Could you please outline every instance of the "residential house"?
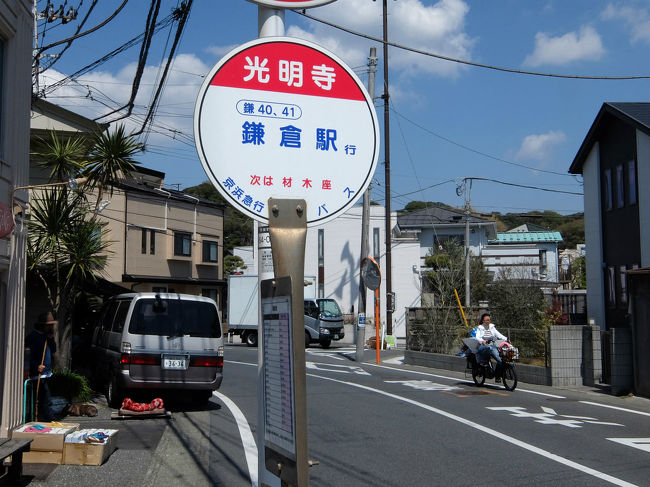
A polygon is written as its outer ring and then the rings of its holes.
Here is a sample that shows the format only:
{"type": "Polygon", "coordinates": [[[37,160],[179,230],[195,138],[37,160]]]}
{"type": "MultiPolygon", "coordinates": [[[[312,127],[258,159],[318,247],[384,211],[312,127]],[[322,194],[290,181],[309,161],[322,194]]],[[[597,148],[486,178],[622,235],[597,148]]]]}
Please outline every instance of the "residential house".
{"type": "Polygon", "coordinates": [[[534,224],[524,224],[506,232],[498,233],[495,239],[490,240],[482,250],[481,257],[485,267],[493,278],[500,274],[504,274],[514,278],[537,281],[542,285],[556,287],[559,277],[559,266],[558,243],[562,241],[562,235],[534,224]]]}
{"type": "Polygon", "coordinates": [[[32,2],[25,0],[0,0],[0,67],[1,73],[0,94],[0,297],[0,389],[0,438],[8,438],[10,430],[22,422],[22,397],[25,325],[25,281],[26,231],[23,211],[28,201],[28,192],[18,188],[28,185],[29,163],[29,114],[31,99],[31,75],[33,18],[31,13],[32,2]]]}
{"type": "MultiPolygon", "coordinates": [[[[628,366],[618,359],[631,355],[632,362],[636,362],[635,356],[647,354],[647,341],[639,340],[643,335],[638,331],[649,328],[647,321],[633,324],[635,334],[628,339],[624,337],[630,333],[630,320],[627,277],[630,270],[650,267],[650,103],[616,103],[603,104],[585,137],[569,169],[569,173],[582,175],[584,182],[584,203],[587,285],[587,311],[590,321],[608,332],[603,347],[603,380],[614,382],[623,379],[628,366]],[[618,344],[629,351],[618,349],[618,344]],[[624,340],[631,345],[623,347],[624,340]]],[[[631,364],[628,379],[632,384],[631,364]]]]}
{"type": "Polygon", "coordinates": [[[99,218],[106,222],[110,232],[111,248],[104,274],[106,280],[137,292],[174,292],[207,296],[215,300],[222,310],[225,285],[223,277],[223,227],[224,207],[220,204],[188,195],[180,191],[164,188],[164,173],[139,166],[130,178],[120,180],[113,185],[112,192],[104,193],[99,218]]]}
{"type": "MultiPolygon", "coordinates": [[[[440,206],[433,206],[421,210],[399,214],[397,218],[396,235],[413,236],[419,241],[420,249],[420,259],[419,264],[420,268],[425,268],[425,258],[441,249],[442,244],[452,239],[465,246],[466,216],[464,212],[440,206]]],[[[490,241],[497,237],[497,222],[470,214],[468,219],[470,232],[469,249],[472,255],[479,256],[490,241]]]]}
{"type": "MultiPolygon", "coordinates": [[[[361,232],[362,206],[354,206],[341,216],[323,225],[307,229],[304,271],[305,276],[317,276],[316,296],[322,298],[332,298],[337,301],[345,314],[354,314],[359,312],[359,282],[361,254],[361,232]]],[[[395,294],[392,329],[395,337],[402,338],[406,336],[406,308],[420,306],[421,287],[419,269],[419,242],[411,236],[401,237],[392,238],[392,290],[395,294]]],[[[380,307],[380,322],[385,325],[386,315],[386,293],[385,270],[386,266],[385,209],[381,206],[371,206],[369,218],[369,255],[378,262],[382,275],[382,279],[379,291],[380,307]]],[[[374,316],[374,293],[366,290],[366,315],[371,321],[374,316]]],[[[253,257],[251,265],[243,272],[250,274],[257,274],[257,258],[253,257]]],[[[366,335],[374,335],[374,331],[367,327],[366,335]]],[[[253,255],[258,255],[256,238],[253,255]]],[[[247,253],[238,250],[234,254],[243,256],[247,253]]],[[[393,212],[392,221],[394,227],[396,216],[393,212]]]]}
{"type": "Polygon", "coordinates": [[[585,235],[588,252],[586,253],[588,314],[602,330],[628,325],[628,296],[626,270],[650,266],[650,103],[604,103],[581,145],[569,169],[572,174],[581,174],[584,179],[585,235]]]}

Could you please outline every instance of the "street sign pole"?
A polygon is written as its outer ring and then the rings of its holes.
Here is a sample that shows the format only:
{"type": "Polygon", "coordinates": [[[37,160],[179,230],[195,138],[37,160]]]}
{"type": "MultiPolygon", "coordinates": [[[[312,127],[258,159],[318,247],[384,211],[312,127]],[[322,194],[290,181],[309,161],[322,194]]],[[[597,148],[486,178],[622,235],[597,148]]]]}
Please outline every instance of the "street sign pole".
{"type": "Polygon", "coordinates": [[[304,261],[307,229],[306,220],[306,202],[302,200],[270,198],[268,202],[269,214],[269,228],[276,279],[288,276],[291,280],[291,314],[292,318],[291,341],[291,363],[293,379],[293,402],[295,450],[295,458],[284,459],[271,448],[265,447],[265,468],[279,477],[284,484],[302,487],[309,484],[308,470],[309,466],[307,439],[306,385],[304,318],[304,261]],[[288,466],[285,461],[289,460],[288,466]]]}

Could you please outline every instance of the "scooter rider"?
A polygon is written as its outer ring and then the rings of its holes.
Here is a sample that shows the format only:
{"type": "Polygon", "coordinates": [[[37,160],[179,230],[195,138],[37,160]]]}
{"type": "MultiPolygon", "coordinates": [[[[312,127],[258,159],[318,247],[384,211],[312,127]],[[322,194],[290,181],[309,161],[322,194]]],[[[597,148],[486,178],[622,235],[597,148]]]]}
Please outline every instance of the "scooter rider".
{"type": "Polygon", "coordinates": [[[498,349],[494,342],[495,339],[506,340],[507,342],[507,337],[501,334],[490,320],[490,315],[484,312],[481,316],[479,325],[476,332],[476,339],[479,341],[480,345],[478,349],[477,356],[479,363],[488,363],[490,353],[495,358],[498,364],[497,371],[500,371],[501,358],[500,358],[498,349]]]}

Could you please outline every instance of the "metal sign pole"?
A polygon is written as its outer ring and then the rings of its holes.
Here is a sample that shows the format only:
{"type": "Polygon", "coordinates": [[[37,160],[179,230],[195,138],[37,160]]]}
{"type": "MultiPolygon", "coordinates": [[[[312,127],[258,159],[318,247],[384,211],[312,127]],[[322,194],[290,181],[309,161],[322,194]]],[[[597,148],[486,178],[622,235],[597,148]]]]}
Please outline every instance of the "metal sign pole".
{"type": "Polygon", "coordinates": [[[276,278],[287,276],[291,278],[292,344],[292,361],[294,384],[295,437],[296,453],[295,472],[283,468],[267,456],[266,467],[281,478],[282,482],[289,482],[299,487],[305,487],[309,485],[308,470],[309,466],[307,442],[306,385],[304,314],[304,264],[307,228],[306,211],[306,204],[305,200],[276,199],[270,198],[268,202],[269,214],[269,230],[276,278]]]}

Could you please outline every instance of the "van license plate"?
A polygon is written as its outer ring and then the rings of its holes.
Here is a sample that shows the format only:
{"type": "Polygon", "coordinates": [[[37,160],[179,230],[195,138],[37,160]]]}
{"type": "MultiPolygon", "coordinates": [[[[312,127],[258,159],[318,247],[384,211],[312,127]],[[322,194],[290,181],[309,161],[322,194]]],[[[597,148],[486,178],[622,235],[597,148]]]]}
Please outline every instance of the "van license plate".
{"type": "Polygon", "coordinates": [[[182,370],[186,369],[186,357],[163,357],[163,369],[178,369],[182,370]]]}

